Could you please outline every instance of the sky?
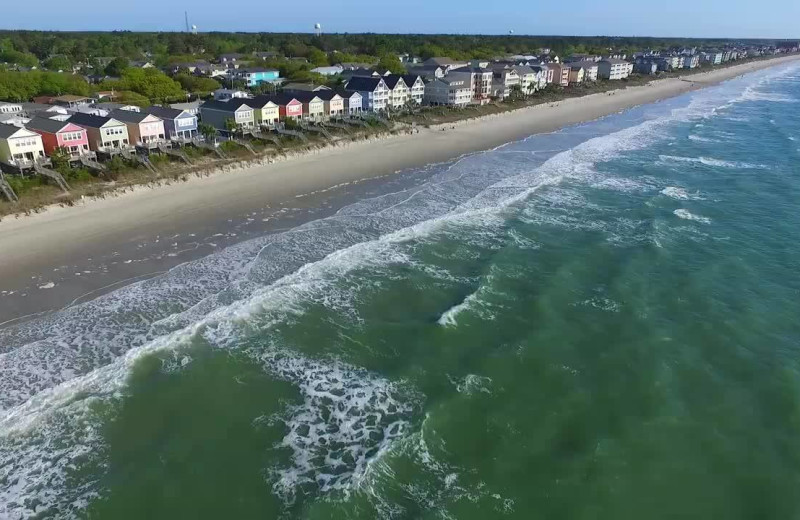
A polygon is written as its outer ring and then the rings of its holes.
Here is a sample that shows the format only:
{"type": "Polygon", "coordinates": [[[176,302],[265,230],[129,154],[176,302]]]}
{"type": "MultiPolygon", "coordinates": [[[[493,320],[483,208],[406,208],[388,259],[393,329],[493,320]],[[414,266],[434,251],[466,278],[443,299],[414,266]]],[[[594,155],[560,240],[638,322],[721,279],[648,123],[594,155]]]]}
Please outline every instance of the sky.
{"type": "Polygon", "coordinates": [[[2,0],[4,5],[0,12],[0,29],[176,31],[184,29],[184,11],[189,10],[190,23],[197,25],[200,31],[293,32],[312,32],[314,23],[321,23],[325,32],[439,33],[505,34],[513,30],[515,34],[648,36],[756,38],[800,38],[800,0],[671,0],[667,2],[632,0],[581,0],[559,1],[505,0],[501,2],[482,0],[405,0],[398,2],[359,0],[306,0],[302,3],[258,0],[238,0],[231,4],[214,0],[195,0],[180,3],[173,0],[137,0],[133,2],[109,2],[105,0],[73,0],[67,4],[60,0],[40,0],[34,4],[16,0],[2,0]]]}

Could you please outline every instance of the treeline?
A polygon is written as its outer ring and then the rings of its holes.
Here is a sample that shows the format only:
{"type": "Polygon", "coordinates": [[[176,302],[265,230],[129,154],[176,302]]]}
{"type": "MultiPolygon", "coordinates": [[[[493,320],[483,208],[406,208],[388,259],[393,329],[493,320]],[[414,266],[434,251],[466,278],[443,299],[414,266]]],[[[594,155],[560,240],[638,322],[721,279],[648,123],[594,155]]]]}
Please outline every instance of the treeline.
{"type": "MultiPolygon", "coordinates": [[[[540,48],[549,48],[561,55],[584,52],[603,53],[611,49],[631,52],[648,48],[660,49],[685,46],[717,46],[732,42],[732,40],[679,38],[536,36],[512,35],[417,35],[381,34],[324,34],[320,37],[310,34],[286,33],[228,33],[216,32],[195,34],[185,33],[89,32],[0,31],[0,61],[30,65],[32,60],[45,61],[59,55],[72,63],[84,62],[94,57],[126,57],[130,59],[143,59],[144,53],[158,65],[166,66],[174,55],[213,58],[223,53],[272,50],[288,57],[303,57],[319,66],[330,63],[333,51],[356,57],[360,55],[378,58],[385,55],[407,53],[424,58],[443,55],[458,59],[477,58],[491,58],[499,55],[534,52],[540,48]]],[[[757,43],[774,44],[775,40],[735,40],[742,43],[757,43]]]]}
{"type": "Polygon", "coordinates": [[[33,97],[43,95],[56,95],[71,94],[88,96],[91,90],[89,85],[82,77],[64,73],[41,71],[20,72],[0,70],[0,100],[13,101],[27,101],[33,97]]]}

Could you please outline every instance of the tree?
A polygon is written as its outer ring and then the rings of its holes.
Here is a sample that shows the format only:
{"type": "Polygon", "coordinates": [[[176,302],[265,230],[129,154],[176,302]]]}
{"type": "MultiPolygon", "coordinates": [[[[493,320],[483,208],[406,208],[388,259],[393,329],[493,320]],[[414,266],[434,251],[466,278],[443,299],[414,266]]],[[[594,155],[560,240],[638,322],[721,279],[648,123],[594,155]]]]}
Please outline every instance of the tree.
{"type": "Polygon", "coordinates": [[[220,88],[222,86],[216,80],[209,78],[199,77],[184,73],[176,74],[173,79],[179,82],[183,89],[191,93],[207,93],[212,92],[220,88]]]}
{"type": "Polygon", "coordinates": [[[400,61],[397,56],[389,54],[385,54],[380,57],[379,61],[376,67],[379,71],[389,70],[393,74],[406,74],[406,69],[400,61]]]}
{"type": "Polygon", "coordinates": [[[43,63],[44,67],[52,71],[72,71],[72,64],[70,60],[66,56],[62,55],[58,55],[50,58],[43,63]]]}
{"type": "Polygon", "coordinates": [[[318,67],[323,66],[329,65],[328,57],[326,53],[316,48],[312,48],[309,52],[308,57],[309,62],[318,67]]]}
{"type": "Polygon", "coordinates": [[[227,132],[232,135],[236,133],[239,129],[239,127],[235,121],[235,120],[231,118],[227,118],[224,122],[224,125],[227,132]]]}
{"type": "Polygon", "coordinates": [[[114,77],[120,77],[125,70],[129,68],[129,60],[124,57],[118,57],[113,60],[106,66],[104,71],[106,75],[114,77]]]}
{"type": "Polygon", "coordinates": [[[56,147],[50,155],[52,166],[62,174],[69,169],[69,152],[63,147],[56,147]]]}
{"type": "Polygon", "coordinates": [[[198,126],[198,130],[203,137],[209,142],[213,142],[216,136],[217,132],[216,128],[212,125],[207,123],[200,123],[198,126]]]}

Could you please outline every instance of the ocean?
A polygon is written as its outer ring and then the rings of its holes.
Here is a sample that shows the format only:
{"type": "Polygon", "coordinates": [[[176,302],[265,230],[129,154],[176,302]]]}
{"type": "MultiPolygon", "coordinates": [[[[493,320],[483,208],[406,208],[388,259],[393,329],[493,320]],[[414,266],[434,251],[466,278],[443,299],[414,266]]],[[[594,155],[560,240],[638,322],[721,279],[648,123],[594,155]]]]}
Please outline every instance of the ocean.
{"type": "Polygon", "coordinates": [[[153,278],[38,319],[0,329],[0,519],[42,518],[149,519],[289,518],[308,519],[796,518],[800,513],[800,158],[800,67],[786,64],[682,96],[407,173],[416,182],[348,205],[332,216],[242,242],[153,278]]]}

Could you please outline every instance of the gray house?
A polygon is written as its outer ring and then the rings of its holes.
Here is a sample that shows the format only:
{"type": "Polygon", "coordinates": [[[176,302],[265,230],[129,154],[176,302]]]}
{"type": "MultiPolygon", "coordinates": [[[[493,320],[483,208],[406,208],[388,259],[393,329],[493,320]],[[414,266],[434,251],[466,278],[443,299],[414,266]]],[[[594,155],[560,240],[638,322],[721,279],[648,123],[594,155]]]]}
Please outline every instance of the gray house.
{"type": "Polygon", "coordinates": [[[254,110],[248,104],[246,99],[236,99],[228,102],[224,101],[207,101],[200,106],[200,115],[203,123],[209,124],[222,131],[227,131],[225,123],[229,119],[234,121],[238,127],[244,129],[255,127],[254,110]]]}
{"type": "Polygon", "coordinates": [[[197,136],[198,126],[198,120],[197,116],[186,111],[178,109],[158,106],[152,106],[145,109],[145,112],[157,116],[163,120],[166,133],[169,139],[190,139],[197,136]]]}

